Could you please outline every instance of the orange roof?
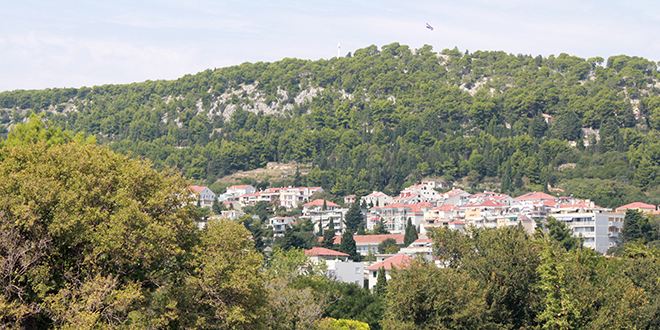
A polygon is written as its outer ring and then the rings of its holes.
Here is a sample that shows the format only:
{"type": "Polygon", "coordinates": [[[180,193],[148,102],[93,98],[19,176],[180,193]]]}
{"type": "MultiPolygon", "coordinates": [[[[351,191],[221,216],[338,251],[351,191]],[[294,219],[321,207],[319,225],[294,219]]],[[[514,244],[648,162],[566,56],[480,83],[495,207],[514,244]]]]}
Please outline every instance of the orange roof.
{"type": "Polygon", "coordinates": [[[351,255],[344,253],[325,248],[321,247],[315,247],[311,248],[313,249],[305,250],[305,255],[318,256],[328,256],[347,257],[351,255]]]}
{"type": "Polygon", "coordinates": [[[457,224],[464,225],[464,222],[463,222],[459,220],[454,220],[449,223],[451,224],[457,224]]]}
{"type": "MultiPolygon", "coordinates": [[[[317,199],[313,201],[305,204],[304,203],[303,207],[322,206],[323,206],[324,202],[324,200],[322,199],[317,199]]],[[[327,208],[328,207],[340,207],[339,205],[334,203],[330,201],[325,200],[327,208]]]]}
{"type": "Polygon", "coordinates": [[[201,186],[191,185],[193,186],[188,186],[188,189],[192,190],[193,192],[200,193],[206,188],[208,187],[204,186],[201,186]]]}
{"type": "Polygon", "coordinates": [[[366,270],[378,270],[383,267],[385,270],[390,270],[394,267],[399,269],[406,268],[410,265],[413,259],[409,256],[404,254],[398,254],[394,256],[384,260],[366,268],[366,270]]]}
{"type": "Polygon", "coordinates": [[[232,189],[244,189],[249,187],[252,185],[235,185],[233,186],[232,186],[226,189],[229,189],[227,190],[232,189]]]}
{"type": "Polygon", "coordinates": [[[449,211],[460,210],[460,208],[456,206],[450,204],[446,204],[432,209],[433,210],[443,211],[444,212],[449,211]]]}
{"type": "Polygon", "coordinates": [[[448,197],[452,197],[459,194],[463,193],[467,193],[463,190],[461,189],[454,189],[453,187],[453,189],[446,193],[446,194],[448,197]]]}
{"type": "Polygon", "coordinates": [[[532,192],[520,196],[515,198],[515,200],[521,201],[528,200],[555,200],[558,198],[557,197],[541,192],[532,192]]]}
{"type": "Polygon", "coordinates": [[[656,209],[655,205],[647,204],[640,202],[632,202],[634,203],[627,204],[616,208],[617,210],[634,209],[650,209],[654,210],[656,209]]]}
{"type": "Polygon", "coordinates": [[[507,207],[508,205],[492,200],[487,200],[487,201],[480,203],[475,203],[462,206],[462,208],[477,207],[507,207]]]}

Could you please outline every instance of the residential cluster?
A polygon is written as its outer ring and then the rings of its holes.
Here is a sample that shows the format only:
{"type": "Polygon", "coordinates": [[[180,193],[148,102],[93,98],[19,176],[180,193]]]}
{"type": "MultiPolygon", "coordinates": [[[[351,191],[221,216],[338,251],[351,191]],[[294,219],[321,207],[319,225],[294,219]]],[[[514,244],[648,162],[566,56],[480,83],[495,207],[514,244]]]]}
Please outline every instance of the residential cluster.
{"type": "MultiPolygon", "coordinates": [[[[335,244],[339,244],[346,227],[344,219],[352,203],[360,203],[364,220],[364,228],[373,232],[379,225],[391,234],[384,235],[354,235],[358,253],[376,259],[370,264],[348,261],[348,254],[317,247],[305,252],[312,258],[326,261],[330,276],[346,282],[359,282],[363,278],[368,281],[370,289],[375,285],[378,269],[384,269],[387,273],[393,267],[404,268],[413,256],[423,256],[433,261],[432,243],[426,235],[432,228],[443,227],[459,231],[468,226],[487,228],[499,228],[509,226],[521,226],[531,235],[536,229],[537,221],[551,216],[565,223],[575,237],[581,237],[584,246],[603,253],[617,244],[623,226],[626,209],[634,209],[646,213],[658,213],[656,206],[637,202],[612,209],[597,206],[592,201],[577,199],[572,196],[558,197],[541,192],[532,192],[516,197],[489,191],[472,194],[439,181],[425,180],[403,190],[395,197],[376,191],[361,197],[351,195],[344,197],[344,207],[327,200],[312,199],[313,194],[324,191],[321,187],[295,187],[269,188],[258,192],[252,185],[237,185],[229,187],[217,200],[226,204],[232,204],[237,209],[263,201],[289,209],[301,206],[302,216],[274,217],[268,220],[275,237],[282,237],[286,229],[304,219],[309,219],[314,226],[314,232],[325,231],[333,224],[335,231],[335,244]],[[417,229],[420,238],[403,248],[395,255],[378,254],[378,245],[388,238],[395,240],[398,245],[403,245],[405,229],[409,219],[417,229]]],[[[191,190],[198,194],[201,206],[210,206],[216,197],[208,188],[192,186],[191,190]]],[[[241,215],[241,211],[226,211],[229,218],[241,215]]]]}

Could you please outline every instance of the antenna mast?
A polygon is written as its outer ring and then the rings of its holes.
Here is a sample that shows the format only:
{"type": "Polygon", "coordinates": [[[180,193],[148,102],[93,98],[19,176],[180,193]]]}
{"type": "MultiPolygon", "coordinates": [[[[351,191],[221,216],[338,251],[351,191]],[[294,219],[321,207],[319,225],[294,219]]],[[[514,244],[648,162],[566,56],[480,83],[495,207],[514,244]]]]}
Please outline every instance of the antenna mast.
{"type": "Polygon", "coordinates": [[[338,43],[338,56],[336,57],[340,58],[341,57],[340,52],[341,54],[340,47],[340,43],[338,43]]]}

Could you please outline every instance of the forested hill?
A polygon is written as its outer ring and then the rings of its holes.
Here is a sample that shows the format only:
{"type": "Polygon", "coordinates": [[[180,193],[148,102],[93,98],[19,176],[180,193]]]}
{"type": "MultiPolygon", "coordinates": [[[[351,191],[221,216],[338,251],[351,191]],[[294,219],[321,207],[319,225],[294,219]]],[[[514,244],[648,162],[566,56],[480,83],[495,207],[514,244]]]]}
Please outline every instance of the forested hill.
{"type": "Polygon", "coordinates": [[[336,196],[376,189],[392,194],[422,177],[431,176],[459,181],[462,177],[474,188],[500,189],[510,193],[547,189],[547,183],[583,198],[592,198],[602,206],[617,206],[632,200],[660,203],[657,169],[660,165],[660,76],[656,62],[629,56],[584,59],[564,54],[545,58],[501,52],[445,50],[435,53],[429,45],[417,50],[395,43],[381,47],[371,46],[341,58],[312,61],[287,58],[273,63],[250,63],[187,75],[175,81],[148,81],[134,84],[8,92],[0,93],[0,119],[3,133],[33,113],[42,114],[54,124],[72,131],[95,135],[112,149],[147,157],[158,167],[179,167],[187,177],[211,185],[216,178],[241,170],[263,167],[268,161],[314,163],[314,169],[296,184],[321,185],[336,196]]]}

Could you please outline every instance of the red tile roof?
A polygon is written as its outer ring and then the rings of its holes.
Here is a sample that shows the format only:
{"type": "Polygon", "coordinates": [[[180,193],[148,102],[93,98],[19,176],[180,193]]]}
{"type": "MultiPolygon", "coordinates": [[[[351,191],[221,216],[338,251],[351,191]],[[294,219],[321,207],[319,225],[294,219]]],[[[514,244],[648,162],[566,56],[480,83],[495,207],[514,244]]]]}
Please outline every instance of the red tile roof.
{"type": "Polygon", "coordinates": [[[366,268],[366,270],[378,270],[383,267],[385,270],[390,270],[394,267],[401,269],[407,268],[411,263],[413,259],[409,256],[404,254],[399,254],[384,260],[366,268]]]}
{"type": "Polygon", "coordinates": [[[235,185],[233,186],[232,186],[226,189],[229,189],[227,190],[234,189],[244,189],[249,187],[252,185],[235,185]]]}
{"type": "MultiPolygon", "coordinates": [[[[303,207],[322,206],[323,206],[324,202],[324,200],[322,199],[317,199],[313,201],[305,204],[304,203],[303,207]]],[[[340,207],[339,205],[332,202],[326,200],[326,206],[329,207],[340,207]]]]}
{"type": "Polygon", "coordinates": [[[188,186],[188,190],[189,189],[194,192],[199,193],[205,189],[206,188],[208,187],[204,186],[201,186],[191,185],[193,186],[188,186]]]}
{"type": "Polygon", "coordinates": [[[640,202],[632,202],[634,203],[627,204],[616,208],[617,210],[634,209],[650,209],[654,210],[656,209],[655,205],[647,204],[640,202]]]}
{"type": "Polygon", "coordinates": [[[487,200],[487,201],[480,203],[475,203],[462,206],[462,208],[469,208],[473,207],[477,208],[482,207],[499,207],[497,208],[507,207],[508,205],[492,200],[487,200]]]}
{"type": "Polygon", "coordinates": [[[465,193],[465,191],[461,189],[453,189],[446,193],[445,193],[448,197],[452,197],[459,194],[464,193],[465,193]]]}
{"type": "Polygon", "coordinates": [[[458,210],[460,210],[460,208],[456,206],[450,204],[446,204],[432,209],[432,210],[436,210],[444,212],[458,210]]]}
{"type": "Polygon", "coordinates": [[[347,257],[351,255],[344,253],[325,248],[321,247],[315,247],[311,248],[313,249],[305,250],[305,255],[318,256],[328,256],[347,257]]]}
{"type": "Polygon", "coordinates": [[[557,197],[541,192],[532,192],[519,196],[514,199],[520,201],[529,200],[554,200],[558,199],[557,197]]]}

